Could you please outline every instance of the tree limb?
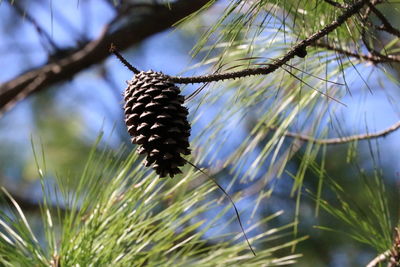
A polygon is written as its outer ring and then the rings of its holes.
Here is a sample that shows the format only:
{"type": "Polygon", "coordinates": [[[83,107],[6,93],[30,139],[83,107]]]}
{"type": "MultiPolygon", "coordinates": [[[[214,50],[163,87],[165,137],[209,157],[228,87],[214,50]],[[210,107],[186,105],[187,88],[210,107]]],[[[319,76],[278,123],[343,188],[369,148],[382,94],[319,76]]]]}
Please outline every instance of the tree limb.
{"type": "Polygon", "coordinates": [[[334,51],[340,54],[347,56],[356,58],[360,60],[368,61],[375,64],[384,63],[396,62],[400,62],[400,56],[394,55],[389,55],[384,57],[371,54],[366,54],[353,52],[333,45],[328,43],[317,42],[314,46],[319,47],[334,51]]]}
{"type": "Polygon", "coordinates": [[[291,132],[287,131],[283,133],[283,135],[297,139],[307,142],[310,142],[323,145],[331,145],[347,143],[357,141],[377,138],[382,137],[384,137],[394,132],[400,128],[400,121],[397,122],[384,130],[383,130],[373,133],[369,133],[349,136],[336,138],[320,139],[315,138],[311,136],[291,132]]]}
{"type": "Polygon", "coordinates": [[[342,4],[332,0],[324,0],[325,2],[335,7],[344,9],[347,8],[347,5],[342,4]]]}
{"type": "Polygon", "coordinates": [[[392,34],[397,37],[400,37],[400,30],[392,26],[392,25],[389,21],[374,5],[370,4],[369,5],[369,6],[372,11],[379,19],[382,23],[382,24],[378,29],[385,31],[392,34]]]}
{"type": "Polygon", "coordinates": [[[377,256],[370,262],[365,266],[367,267],[374,267],[381,263],[385,261],[389,258],[391,254],[390,250],[388,250],[377,256]]]}
{"type": "MultiPolygon", "coordinates": [[[[7,3],[16,11],[21,18],[25,19],[29,22],[30,22],[39,36],[40,39],[40,37],[44,38],[51,47],[52,49],[57,50],[59,49],[56,44],[48,33],[44,30],[42,28],[32,16],[25,10],[21,7],[19,2],[10,0],[7,3]]],[[[42,41],[42,45],[44,49],[48,52],[50,52],[46,45],[42,41]]]]}
{"type": "Polygon", "coordinates": [[[31,94],[42,90],[57,83],[70,79],[76,74],[89,67],[100,62],[109,56],[109,47],[111,43],[115,43],[119,49],[125,49],[137,43],[154,34],[169,28],[185,17],[202,8],[210,0],[179,0],[169,5],[169,7],[162,5],[153,5],[151,12],[142,13],[141,16],[120,28],[114,31],[110,31],[110,25],[106,26],[98,38],[87,43],[81,48],[77,49],[71,54],[63,57],[57,60],[38,67],[24,73],[15,78],[0,85],[0,114],[6,107],[10,107],[12,102],[16,101],[16,97],[21,94],[25,97],[31,94]],[[21,93],[27,90],[27,87],[39,76],[46,77],[39,87],[26,93],[21,93]]]}
{"type": "Polygon", "coordinates": [[[309,46],[316,42],[323,37],[326,36],[344,23],[348,19],[359,12],[370,0],[359,0],[350,6],[335,20],[310,36],[293,46],[284,56],[265,67],[253,68],[245,69],[245,70],[208,75],[192,77],[178,77],[170,76],[169,78],[171,82],[184,84],[195,83],[200,83],[218,81],[228,79],[232,79],[255,75],[265,75],[275,71],[284,65],[290,60],[292,59],[308,46],[309,46]]]}

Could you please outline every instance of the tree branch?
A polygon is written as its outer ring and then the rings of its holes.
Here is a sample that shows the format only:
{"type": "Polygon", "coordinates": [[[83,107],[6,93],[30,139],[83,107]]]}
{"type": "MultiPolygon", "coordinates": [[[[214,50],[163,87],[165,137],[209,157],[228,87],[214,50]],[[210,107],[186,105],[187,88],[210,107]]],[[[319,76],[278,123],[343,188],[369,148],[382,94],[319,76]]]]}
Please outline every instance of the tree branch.
{"type": "Polygon", "coordinates": [[[374,267],[381,263],[385,261],[389,258],[391,254],[390,250],[388,250],[380,254],[376,257],[370,262],[365,266],[367,267],[374,267]]]}
{"type": "Polygon", "coordinates": [[[232,79],[255,75],[265,75],[273,72],[285,64],[308,46],[309,46],[328,34],[333,31],[345,22],[349,18],[358,12],[370,1],[368,0],[360,0],[349,6],[337,19],[320,30],[292,47],[282,58],[278,59],[272,63],[265,67],[253,68],[247,69],[240,71],[223,73],[210,75],[191,77],[177,77],[171,76],[169,77],[172,82],[177,83],[185,84],[192,83],[199,83],[219,81],[227,79],[232,79]]]}
{"type": "Polygon", "coordinates": [[[3,110],[5,106],[10,106],[10,102],[14,102],[16,97],[21,94],[25,97],[32,93],[37,92],[57,83],[70,79],[79,72],[86,69],[91,66],[100,62],[109,56],[109,47],[111,43],[115,43],[119,49],[125,49],[137,43],[154,34],[169,28],[177,22],[185,17],[202,8],[210,0],[179,0],[167,6],[161,5],[155,5],[151,8],[153,12],[144,12],[141,16],[120,28],[113,31],[109,31],[109,26],[105,27],[102,33],[97,39],[87,43],[81,49],[77,49],[71,54],[49,63],[26,72],[11,80],[0,85],[0,110],[3,110]],[[40,75],[46,76],[41,85],[27,93],[23,93],[32,82],[40,75]]]}
{"type": "Polygon", "coordinates": [[[386,17],[373,5],[369,3],[369,7],[372,11],[379,19],[382,23],[382,24],[378,29],[388,32],[397,37],[400,37],[400,30],[393,27],[386,17]]]}
{"type": "MultiPolygon", "coordinates": [[[[20,17],[25,19],[32,24],[32,25],[38,34],[40,39],[40,37],[42,37],[46,40],[53,50],[59,50],[59,49],[48,33],[40,27],[40,26],[36,21],[27,11],[23,9],[17,1],[15,1],[9,0],[8,3],[18,14],[20,17]]],[[[43,48],[48,52],[50,53],[49,49],[48,49],[44,43],[42,43],[43,48]]]]}
{"type": "Polygon", "coordinates": [[[387,267],[396,267],[400,266],[400,230],[397,226],[394,230],[394,240],[392,248],[380,254],[367,264],[366,267],[374,267],[378,265],[381,266],[381,263],[386,262],[388,262],[387,267]]]}
{"type": "Polygon", "coordinates": [[[387,56],[383,57],[371,54],[366,54],[353,52],[327,43],[317,42],[314,46],[319,47],[331,50],[343,55],[356,58],[362,60],[368,61],[374,63],[374,64],[383,63],[396,62],[400,62],[400,56],[392,55],[387,56]]]}
{"type": "Polygon", "coordinates": [[[125,66],[132,72],[135,74],[141,73],[140,72],[140,70],[139,70],[135,67],[130,64],[117,50],[116,46],[112,43],[110,49],[109,48],[110,53],[112,53],[119,59],[121,63],[125,66]]]}
{"type": "Polygon", "coordinates": [[[5,104],[0,110],[0,117],[9,110],[17,103],[26,97],[31,93],[41,88],[44,84],[47,78],[46,73],[39,73],[37,77],[35,77],[31,83],[27,85],[27,87],[16,95],[13,100],[5,104]]]}
{"type": "Polygon", "coordinates": [[[374,133],[370,133],[355,135],[344,137],[337,138],[319,139],[315,138],[311,136],[295,133],[287,131],[282,134],[284,135],[293,138],[301,140],[306,142],[310,142],[318,144],[327,145],[333,145],[347,143],[357,141],[377,138],[384,137],[394,132],[400,128],[400,121],[397,122],[391,126],[381,131],[374,133]]]}
{"type": "Polygon", "coordinates": [[[325,2],[335,7],[344,9],[347,8],[347,5],[341,4],[335,1],[331,0],[324,0],[325,2]]]}

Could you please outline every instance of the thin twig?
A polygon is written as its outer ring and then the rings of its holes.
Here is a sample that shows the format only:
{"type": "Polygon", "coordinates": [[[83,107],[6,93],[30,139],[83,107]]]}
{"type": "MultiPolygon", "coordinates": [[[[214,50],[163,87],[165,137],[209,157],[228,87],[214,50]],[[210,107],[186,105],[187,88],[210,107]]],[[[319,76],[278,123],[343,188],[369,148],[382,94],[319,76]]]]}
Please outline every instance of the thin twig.
{"type": "Polygon", "coordinates": [[[400,266],[399,257],[400,259],[400,231],[398,227],[396,227],[395,230],[394,242],[393,247],[380,254],[367,264],[366,267],[374,267],[378,265],[381,266],[381,263],[386,262],[388,262],[387,267],[396,267],[400,266]]]}
{"type": "Polygon", "coordinates": [[[391,253],[389,260],[388,266],[386,267],[396,267],[400,266],[400,229],[399,227],[395,227],[394,232],[394,238],[393,245],[390,251],[391,253]]]}
{"type": "Polygon", "coordinates": [[[368,267],[374,267],[381,263],[385,261],[390,257],[392,251],[388,250],[380,254],[376,257],[370,262],[365,266],[368,267]]]}
{"type": "MultiPolygon", "coordinates": [[[[364,23],[370,27],[374,27],[374,26],[371,21],[367,20],[372,12],[373,12],[377,15],[380,20],[382,21],[382,19],[387,21],[386,25],[390,28],[391,27],[395,30],[386,19],[383,14],[378,11],[375,7],[378,3],[379,4],[383,2],[383,0],[373,0],[370,2],[368,2],[368,4],[363,15],[361,15],[361,19],[364,23]],[[380,13],[380,19],[379,17],[376,12],[380,13]]],[[[375,56],[379,57],[383,60],[390,62],[392,58],[397,56],[389,55],[385,55],[371,47],[367,39],[366,32],[366,27],[362,29],[361,37],[362,35],[362,40],[365,46],[370,53],[375,56]]]]}
{"type": "Polygon", "coordinates": [[[383,57],[375,55],[369,54],[358,53],[347,50],[327,43],[317,42],[315,46],[331,50],[343,55],[344,55],[360,59],[361,60],[369,61],[375,64],[381,63],[394,62],[400,62],[400,56],[391,55],[383,57]]]}
{"type": "Polygon", "coordinates": [[[368,4],[372,11],[379,19],[382,23],[382,26],[378,27],[378,29],[383,30],[394,35],[395,36],[400,37],[400,30],[393,27],[386,17],[374,6],[372,4],[368,4]]]}
{"type": "Polygon", "coordinates": [[[341,4],[335,1],[331,0],[324,0],[325,2],[335,7],[341,8],[343,9],[347,8],[347,5],[341,4]]]}
{"type": "Polygon", "coordinates": [[[121,62],[124,65],[130,70],[134,73],[136,74],[140,73],[140,70],[139,70],[132,65],[121,55],[117,49],[116,45],[112,43],[111,43],[110,47],[109,52],[114,54],[121,62]]]}
{"type": "Polygon", "coordinates": [[[255,75],[265,75],[273,72],[285,64],[294,57],[301,51],[306,47],[314,43],[331,32],[333,31],[341,25],[349,18],[358,12],[369,0],[360,0],[351,5],[334,21],[322,29],[295,45],[281,58],[277,60],[265,67],[255,68],[251,68],[240,71],[223,73],[217,74],[200,76],[190,77],[179,77],[169,76],[170,80],[175,83],[187,84],[192,83],[199,83],[219,81],[228,79],[232,79],[255,75]]]}
{"type": "Polygon", "coordinates": [[[376,50],[372,47],[371,46],[366,38],[365,29],[364,29],[362,34],[362,39],[364,44],[367,49],[373,56],[381,58],[381,61],[389,62],[396,61],[396,63],[399,58],[399,56],[398,56],[387,54],[386,55],[376,50]]]}
{"type": "Polygon", "coordinates": [[[347,143],[357,141],[377,138],[384,137],[394,132],[400,128],[400,121],[397,122],[391,126],[385,129],[375,133],[370,133],[355,135],[344,137],[334,138],[322,139],[318,139],[311,136],[291,132],[287,131],[282,134],[284,135],[293,138],[308,142],[310,142],[323,145],[333,145],[347,143]]]}
{"type": "MultiPolygon", "coordinates": [[[[44,30],[43,30],[33,17],[28,13],[19,5],[18,1],[9,1],[9,3],[22,18],[26,18],[27,21],[30,22],[38,34],[40,36],[44,37],[50,46],[55,50],[60,50],[49,34],[44,30]]],[[[45,44],[42,44],[45,50],[49,50],[43,45],[45,44]]]]}

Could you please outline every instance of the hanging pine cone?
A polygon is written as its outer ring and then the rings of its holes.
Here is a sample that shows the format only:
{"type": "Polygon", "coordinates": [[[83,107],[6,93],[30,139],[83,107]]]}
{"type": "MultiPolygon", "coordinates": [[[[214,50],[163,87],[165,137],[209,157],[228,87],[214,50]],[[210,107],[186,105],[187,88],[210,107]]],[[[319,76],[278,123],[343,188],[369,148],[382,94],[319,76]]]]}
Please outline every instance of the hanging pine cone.
{"type": "Polygon", "coordinates": [[[168,80],[167,76],[160,72],[151,71],[141,72],[135,75],[133,79],[129,82],[125,92],[124,100],[125,120],[132,143],[139,145],[138,154],[147,154],[145,165],[147,167],[152,165],[156,172],[160,177],[164,177],[168,175],[172,178],[176,174],[181,173],[179,167],[184,165],[185,161],[180,154],[186,155],[190,154],[189,144],[190,126],[187,119],[188,111],[183,105],[184,99],[178,87],[168,80]]]}

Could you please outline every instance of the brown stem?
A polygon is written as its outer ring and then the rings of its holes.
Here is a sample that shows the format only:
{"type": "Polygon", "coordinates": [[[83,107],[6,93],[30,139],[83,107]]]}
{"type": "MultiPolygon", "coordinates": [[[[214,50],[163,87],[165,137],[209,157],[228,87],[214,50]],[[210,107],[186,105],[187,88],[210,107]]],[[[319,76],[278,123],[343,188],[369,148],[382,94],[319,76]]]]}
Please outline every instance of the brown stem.
{"type": "MultiPolygon", "coordinates": [[[[31,23],[38,35],[44,37],[54,50],[60,50],[51,37],[36,21],[33,17],[22,8],[18,2],[19,1],[11,1],[11,0],[7,3],[9,3],[11,7],[13,7],[18,14],[20,16],[24,19],[25,19],[30,23],[31,23]]],[[[43,43],[43,49],[48,50],[44,44],[43,43]]],[[[46,51],[48,52],[50,53],[50,51],[46,51]]]]}
{"type": "Polygon", "coordinates": [[[370,262],[365,266],[368,267],[373,267],[377,266],[381,263],[387,261],[387,260],[390,256],[391,255],[390,250],[388,250],[381,254],[380,254],[377,256],[370,262]]]}
{"type": "Polygon", "coordinates": [[[386,17],[373,5],[370,2],[369,7],[372,11],[379,19],[382,23],[382,27],[381,25],[378,29],[383,30],[387,32],[392,34],[397,37],[400,37],[400,30],[393,27],[386,17]]]}
{"type": "Polygon", "coordinates": [[[94,64],[101,63],[105,58],[109,56],[108,52],[110,43],[115,43],[119,49],[124,50],[154,34],[169,28],[185,17],[199,10],[210,1],[208,0],[180,0],[172,2],[169,6],[159,5],[153,7],[149,7],[150,10],[137,18],[119,28],[112,31],[108,31],[109,27],[106,26],[100,36],[96,39],[86,43],[83,47],[79,47],[71,54],[33,69],[21,74],[15,78],[0,84],[0,110],[10,103],[15,101],[16,96],[21,94],[38,76],[44,74],[46,77],[42,84],[24,96],[25,97],[32,93],[38,92],[52,85],[69,79],[79,72],[86,69],[94,64]]]}
{"type": "Polygon", "coordinates": [[[241,71],[231,72],[209,75],[200,76],[192,77],[179,77],[169,76],[170,80],[175,83],[187,84],[192,83],[199,83],[220,81],[222,80],[240,78],[248,76],[257,75],[265,75],[273,72],[285,64],[308,46],[314,43],[331,32],[333,31],[341,25],[349,18],[358,12],[362,7],[370,1],[368,0],[360,0],[351,5],[349,5],[347,9],[334,21],[317,32],[295,45],[281,58],[277,60],[265,67],[253,68],[246,69],[241,71]]]}
{"type": "Polygon", "coordinates": [[[396,62],[400,62],[400,56],[391,55],[385,56],[384,57],[370,54],[365,54],[353,52],[327,43],[317,42],[314,46],[319,47],[331,50],[343,55],[356,58],[362,60],[368,61],[373,63],[376,64],[381,63],[396,62]]]}
{"type": "Polygon", "coordinates": [[[14,97],[13,101],[11,101],[7,103],[0,109],[0,116],[1,118],[4,114],[6,112],[16,105],[16,103],[23,99],[27,96],[32,92],[33,92],[42,86],[47,78],[45,73],[41,74],[40,74],[25,88],[26,89],[21,91],[14,97]]]}
{"type": "Polygon", "coordinates": [[[325,2],[335,7],[344,9],[347,8],[347,5],[341,4],[335,1],[331,0],[324,0],[325,2]]]}
{"type": "Polygon", "coordinates": [[[400,128],[400,121],[397,122],[391,126],[383,130],[379,131],[375,133],[369,133],[349,136],[337,138],[319,139],[315,138],[311,136],[291,132],[287,131],[282,134],[284,135],[293,138],[308,142],[310,142],[323,145],[333,145],[347,143],[357,141],[377,138],[384,137],[394,132],[400,128]]]}
{"type": "Polygon", "coordinates": [[[119,52],[117,49],[117,48],[112,42],[110,46],[109,52],[114,54],[121,62],[124,65],[130,70],[134,73],[136,74],[140,73],[140,70],[139,70],[128,62],[119,52]]]}

